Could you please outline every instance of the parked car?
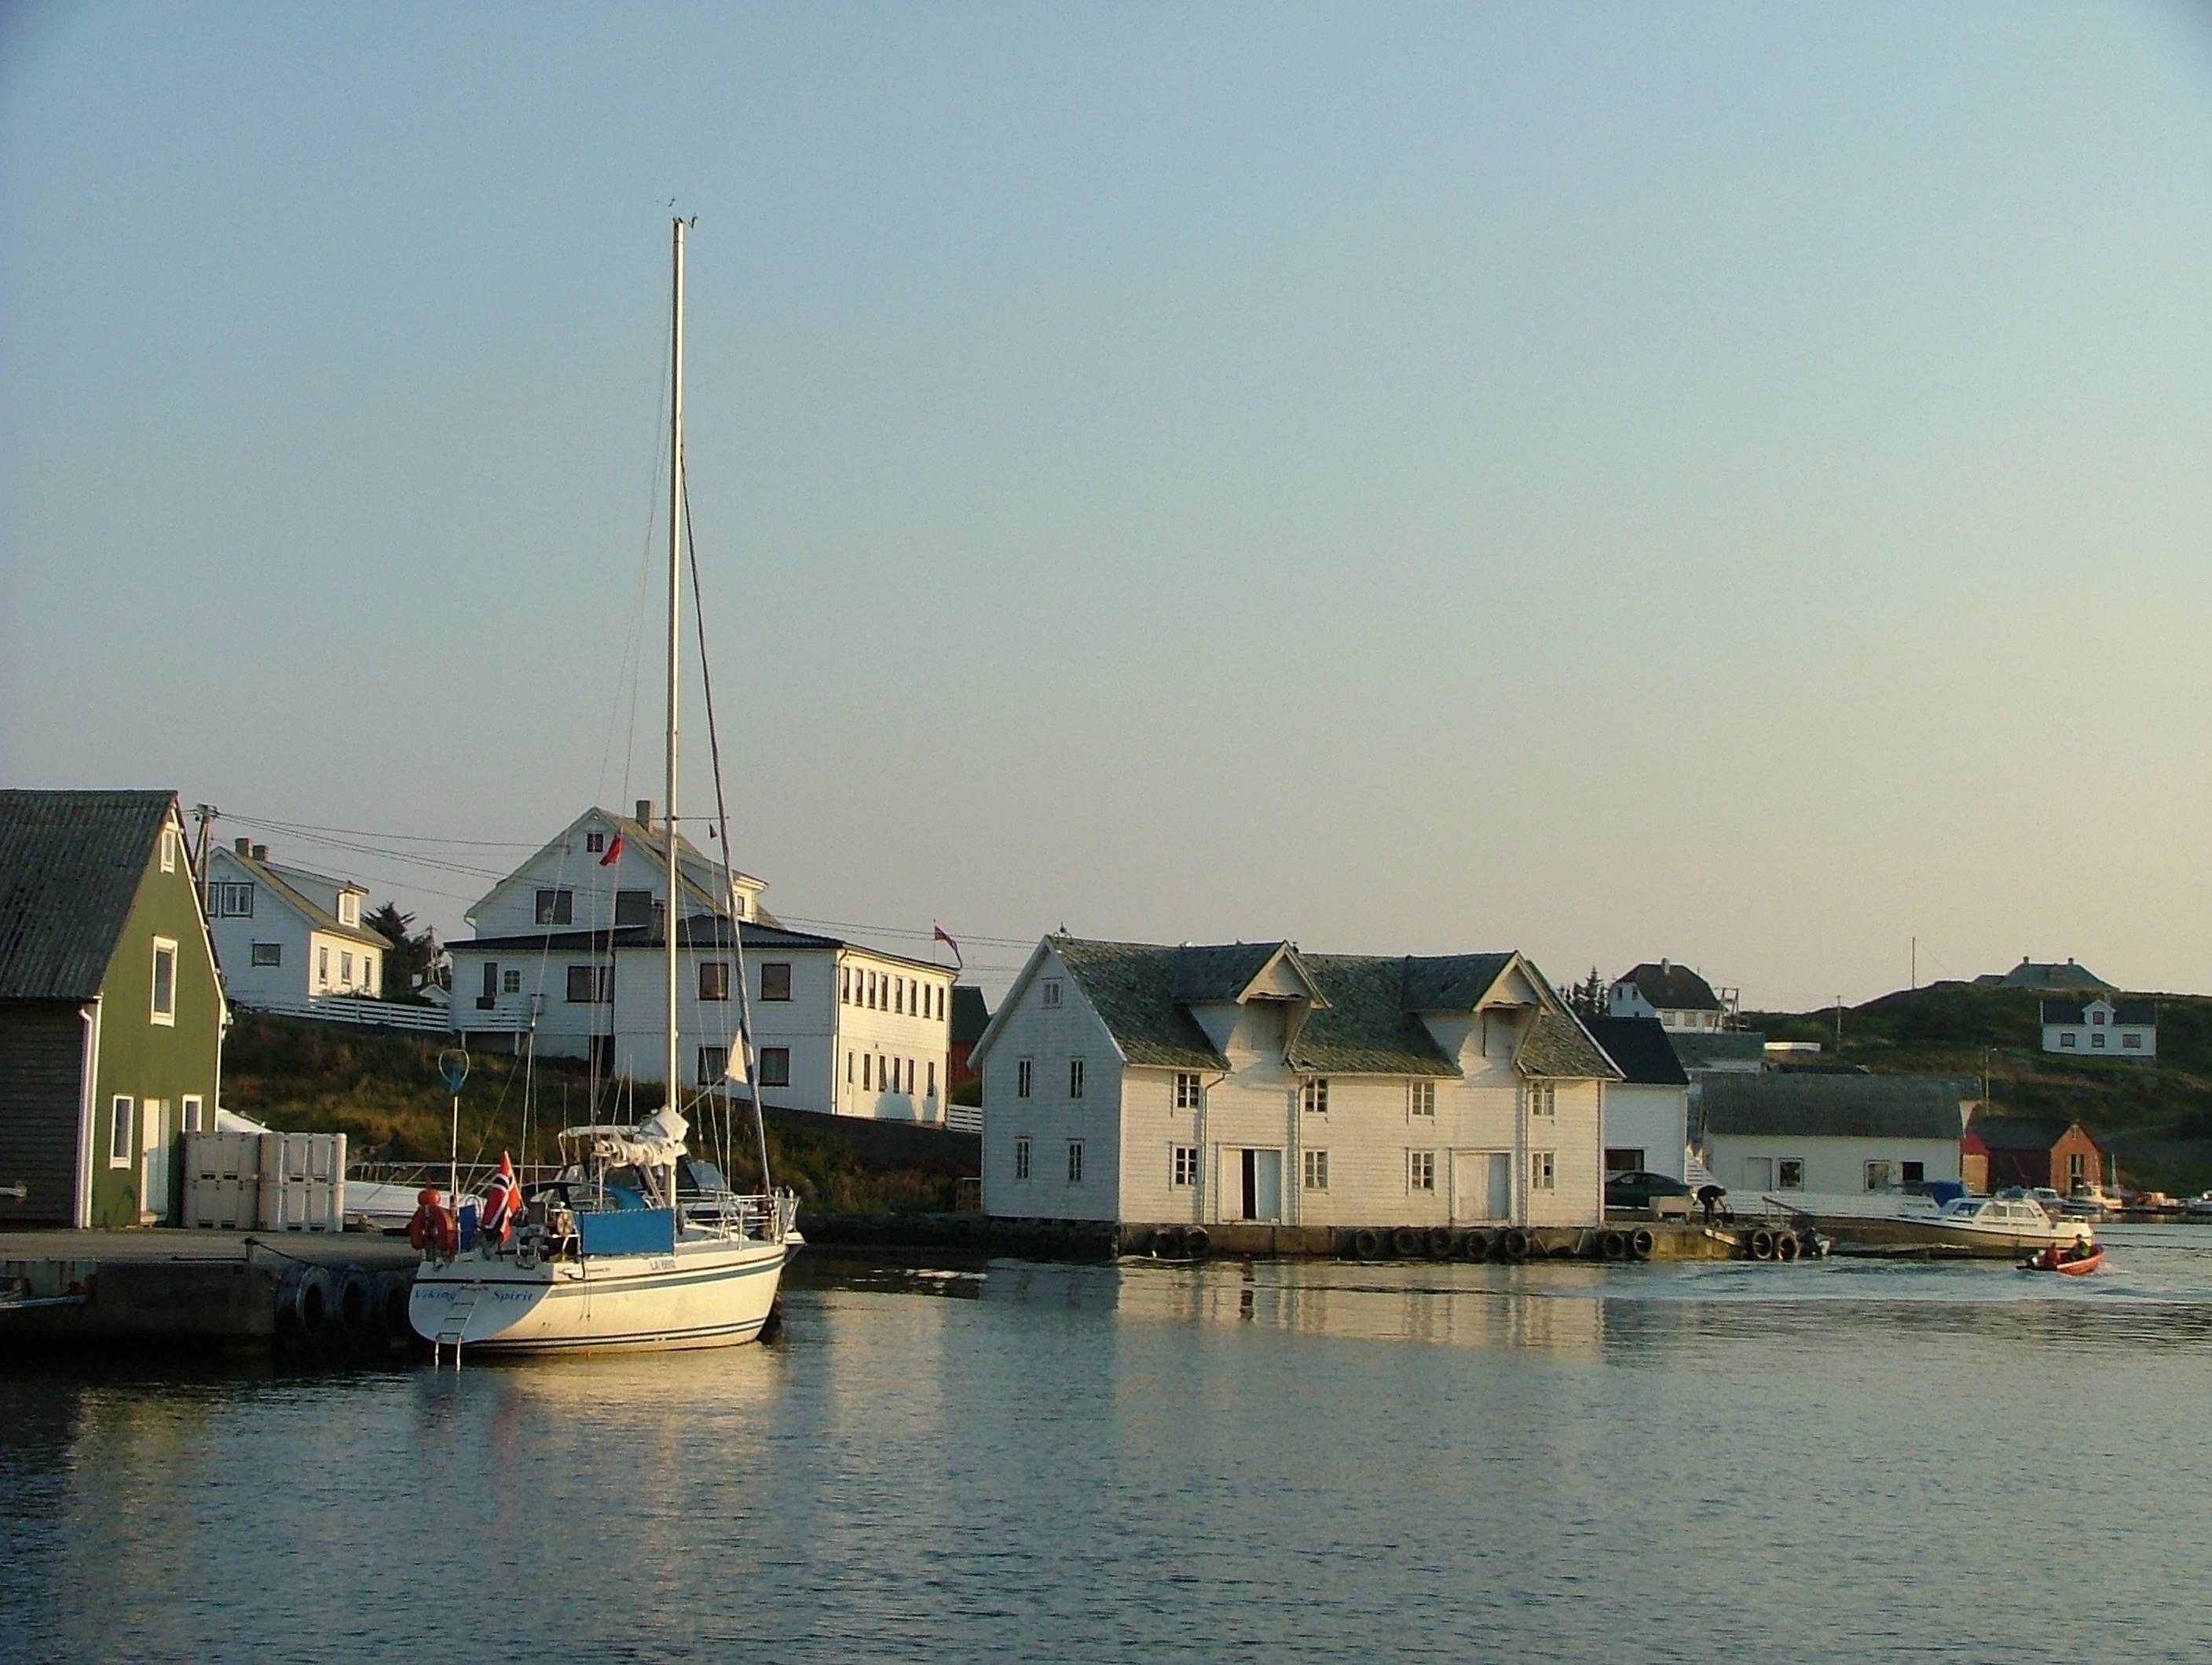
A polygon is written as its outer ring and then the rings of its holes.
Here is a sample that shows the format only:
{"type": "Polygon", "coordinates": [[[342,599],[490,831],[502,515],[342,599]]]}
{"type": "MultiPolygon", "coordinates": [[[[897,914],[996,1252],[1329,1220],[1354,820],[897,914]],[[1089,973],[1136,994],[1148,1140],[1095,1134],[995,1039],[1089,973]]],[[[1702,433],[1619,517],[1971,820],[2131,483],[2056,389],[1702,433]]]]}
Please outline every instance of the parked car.
{"type": "Polygon", "coordinates": [[[1632,1170],[1611,1176],[1604,1184],[1603,1199],[1605,1206],[1623,1208],[1650,1207],[1655,1199],[1672,1197],[1690,1198],[1693,1188],[1684,1181],[1662,1174],[1643,1170],[1632,1170]]]}

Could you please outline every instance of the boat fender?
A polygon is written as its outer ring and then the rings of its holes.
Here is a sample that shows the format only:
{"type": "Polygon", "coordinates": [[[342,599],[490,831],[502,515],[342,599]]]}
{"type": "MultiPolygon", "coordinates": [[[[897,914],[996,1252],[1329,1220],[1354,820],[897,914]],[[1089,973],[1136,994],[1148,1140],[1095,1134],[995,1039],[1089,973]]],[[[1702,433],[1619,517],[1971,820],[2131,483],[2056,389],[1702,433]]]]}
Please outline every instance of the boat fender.
{"type": "Polygon", "coordinates": [[[1504,1232],[1499,1239],[1501,1250],[1508,1260],[1516,1261],[1525,1261],[1530,1251],[1530,1240],[1526,1231],[1515,1227],[1504,1232]]]}
{"type": "Polygon", "coordinates": [[[1421,1246],[1421,1236],[1408,1225],[1394,1229],[1392,1235],[1392,1245],[1395,1255],[1401,1258],[1408,1258],[1418,1253],[1421,1246]]]}
{"type": "Polygon", "coordinates": [[[374,1281],[377,1328],[386,1346],[405,1345],[412,1340],[412,1328],[409,1316],[411,1276],[393,1267],[377,1273],[374,1281]]]}
{"type": "Polygon", "coordinates": [[[1777,1235],[1774,1246],[1777,1259],[1784,1261],[1793,1261],[1799,1258],[1802,1247],[1797,1237],[1791,1233],[1784,1232],[1777,1235]]]}
{"type": "Polygon", "coordinates": [[[1381,1233],[1373,1228],[1361,1228],[1354,1233],[1352,1241],[1355,1255],[1361,1261],[1373,1261],[1380,1255],[1382,1248],[1381,1233]]]}
{"type": "Polygon", "coordinates": [[[331,1276],[325,1268],[311,1263],[297,1262],[288,1268],[277,1288],[276,1316],[280,1338],[295,1347],[319,1347],[325,1344],[336,1322],[331,1276]]]}
{"type": "Polygon", "coordinates": [[[1453,1232],[1447,1227],[1437,1226],[1431,1229],[1427,1235],[1427,1250],[1431,1259],[1442,1261],[1450,1258],[1455,1247],[1453,1232]]]}
{"type": "Polygon", "coordinates": [[[1757,1261],[1765,1261],[1771,1260],[1775,1254],[1775,1237],[1771,1231],[1765,1228],[1758,1228],[1751,1235],[1751,1247],[1753,1257],[1757,1261]]]}
{"type": "Polygon", "coordinates": [[[1649,1261],[1652,1257],[1656,1245],[1655,1234],[1647,1228],[1639,1228],[1632,1234],[1629,1240],[1630,1251],[1633,1259],[1638,1261],[1649,1261]]]}
{"type": "Polygon", "coordinates": [[[333,1344],[350,1349],[360,1349],[371,1339],[378,1317],[374,1280],[364,1268],[356,1264],[348,1266],[333,1274],[333,1312],[336,1322],[330,1339],[333,1344]]]}
{"type": "Polygon", "coordinates": [[[1155,1256],[1162,1258],[1179,1258],[1183,1252],[1183,1234],[1176,1228],[1170,1226],[1158,1229],[1152,1235],[1151,1249],[1155,1256]]]}
{"type": "Polygon", "coordinates": [[[1210,1233],[1202,1226],[1193,1226],[1184,1237],[1185,1251],[1191,1258],[1204,1258],[1210,1249],[1210,1233]]]}
{"type": "Polygon", "coordinates": [[[1463,1237],[1462,1247],[1463,1257],[1469,1261],[1479,1261],[1487,1259],[1492,1247],[1489,1233],[1480,1231],[1470,1231],[1463,1237]]]}
{"type": "Polygon", "coordinates": [[[1601,1247],[1603,1256],[1607,1261],[1617,1261],[1625,1258],[1627,1252],[1627,1243],[1624,1234],[1616,1230],[1607,1230],[1601,1236],[1601,1247]]]}

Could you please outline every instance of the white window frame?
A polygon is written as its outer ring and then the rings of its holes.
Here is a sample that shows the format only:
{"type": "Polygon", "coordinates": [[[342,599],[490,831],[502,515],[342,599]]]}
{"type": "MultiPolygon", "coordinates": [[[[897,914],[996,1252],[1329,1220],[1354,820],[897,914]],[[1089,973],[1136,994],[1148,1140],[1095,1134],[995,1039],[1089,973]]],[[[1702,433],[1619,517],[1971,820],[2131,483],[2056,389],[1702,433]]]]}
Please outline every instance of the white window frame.
{"type": "Polygon", "coordinates": [[[339,956],[340,962],[339,981],[341,987],[350,987],[353,983],[353,954],[350,951],[342,950],[339,956]]]}
{"type": "Polygon", "coordinates": [[[1061,985],[1060,980],[1054,978],[1042,979],[1040,992],[1040,1005],[1048,1009],[1060,1007],[1061,1004],[1061,985]]]}
{"type": "Polygon", "coordinates": [[[161,871],[165,873],[175,872],[179,839],[179,829],[173,824],[165,824],[162,829],[160,845],[159,863],[161,871]]]}
{"type": "Polygon", "coordinates": [[[2066,1049],[2075,1049],[2077,1046],[2077,1036],[2074,1031],[2062,1031],[2059,1039],[2060,1048],[2066,1049]]]}
{"type": "Polygon", "coordinates": [[[1067,1141],[1067,1184],[1077,1185],[1083,1183],[1085,1140],[1078,1139],[1067,1141]]]}
{"type": "Polygon", "coordinates": [[[1556,1090],[1554,1083],[1533,1081],[1528,1084],[1528,1113],[1531,1116],[1553,1118],[1556,1115],[1556,1090]]]}
{"type": "Polygon", "coordinates": [[[1017,1060],[1016,1097],[1024,1099],[1033,1097],[1034,1078],[1034,1059],[1024,1057],[1017,1060]]]}
{"type": "Polygon", "coordinates": [[[217,917],[253,917],[255,884],[250,881],[219,881],[213,887],[214,912],[217,917]]]}
{"type": "Polygon", "coordinates": [[[1327,1193],[1328,1189],[1328,1152],[1327,1149],[1309,1147],[1303,1152],[1302,1171],[1302,1189],[1311,1192],[1327,1193]]]}
{"type": "Polygon", "coordinates": [[[1775,1167],[1776,1181],[1775,1188],[1778,1190],[1803,1190],[1807,1159],[1801,1158],[1778,1158],[1775,1167]],[[1793,1168],[1796,1173],[1794,1181],[1787,1176],[1793,1168]]]}
{"type": "Polygon", "coordinates": [[[356,892],[341,891],[337,897],[337,916],[341,924],[354,928],[359,928],[361,915],[360,904],[362,896],[356,892]]]}
{"type": "Polygon", "coordinates": [[[179,1133],[191,1133],[212,1130],[211,1126],[203,1126],[204,1096],[198,1094],[184,1094],[179,1097],[179,1133]]]}
{"type": "Polygon", "coordinates": [[[1408,1114],[1410,1117],[1432,1120],[1436,1114],[1436,1083],[1431,1080],[1417,1080],[1408,1084],[1408,1114]]]}
{"type": "Polygon", "coordinates": [[[1201,1076],[1194,1072],[1177,1072],[1175,1077],[1173,1107],[1176,1111],[1195,1111],[1202,1106],[1203,1087],[1201,1076]]]}
{"type": "Polygon", "coordinates": [[[1412,1193],[1433,1193],[1436,1189],[1436,1152],[1431,1148],[1407,1151],[1407,1190],[1412,1193]]]}
{"type": "Polygon", "coordinates": [[[1553,1192],[1556,1190],[1556,1168],[1555,1153],[1549,1150],[1532,1150],[1530,1153],[1529,1188],[1533,1192],[1553,1192]]]}
{"type": "Polygon", "coordinates": [[[1019,1136],[1013,1140],[1014,1178],[1017,1182],[1027,1182],[1031,1177],[1032,1142],[1028,1136],[1019,1136]]]}
{"type": "Polygon", "coordinates": [[[318,945],[317,957],[317,981],[319,987],[327,987],[329,981],[329,963],[330,950],[328,945],[318,945]]]}
{"type": "Polygon", "coordinates": [[[605,847],[605,835],[604,831],[588,831],[586,836],[586,853],[596,854],[603,853],[605,847]]]}
{"type": "Polygon", "coordinates": [[[1874,1193],[1887,1188],[1893,1172],[1893,1164],[1886,1159],[1869,1159],[1863,1162],[1863,1190],[1867,1193],[1874,1193]]]}
{"type": "Polygon", "coordinates": [[[127,1169],[131,1166],[135,1152],[137,1120],[135,1102],[132,1095],[117,1094],[112,1097],[110,1113],[110,1152],[107,1166],[112,1170],[127,1169]]]}
{"type": "Polygon", "coordinates": [[[1080,1100],[1085,1097],[1085,1060],[1079,1056],[1069,1060],[1068,1097],[1070,1100],[1080,1100]]]}
{"type": "Polygon", "coordinates": [[[1301,1083],[1300,1103],[1302,1113],[1325,1115],[1328,1113],[1329,1078],[1323,1076],[1306,1077],[1301,1083]]]}
{"type": "Polygon", "coordinates": [[[518,968],[507,968],[501,972],[501,989],[503,994],[511,995],[521,993],[521,970],[518,968]]]}
{"type": "Polygon", "coordinates": [[[1170,1189],[1186,1189],[1194,1187],[1197,1177],[1199,1164],[1198,1146],[1177,1144],[1170,1146],[1170,1189]]]}
{"type": "Polygon", "coordinates": [[[174,1027],[179,994],[177,984],[179,968],[179,945],[174,939],[156,936],[152,939],[152,951],[149,970],[149,1021],[156,1026],[174,1027]],[[162,986],[162,966],[165,957],[167,963],[167,1005],[165,1011],[161,1002],[162,986]]]}

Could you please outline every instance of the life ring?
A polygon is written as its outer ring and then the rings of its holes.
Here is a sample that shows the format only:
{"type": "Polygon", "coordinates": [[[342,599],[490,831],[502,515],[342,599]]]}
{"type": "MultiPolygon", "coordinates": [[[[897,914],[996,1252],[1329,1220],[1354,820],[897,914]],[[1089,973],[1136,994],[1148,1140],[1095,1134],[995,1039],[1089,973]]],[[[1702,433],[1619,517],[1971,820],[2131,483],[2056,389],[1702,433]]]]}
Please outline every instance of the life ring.
{"type": "Polygon", "coordinates": [[[319,1349],[327,1343],[337,1322],[332,1279],[325,1267],[310,1263],[296,1262],[288,1269],[277,1286],[275,1316],[280,1338],[293,1347],[319,1349]]]}
{"type": "Polygon", "coordinates": [[[1802,1246],[1798,1237],[1793,1233],[1777,1233],[1774,1247],[1776,1259],[1784,1261],[1793,1261],[1799,1257],[1802,1246]]]}
{"type": "Polygon", "coordinates": [[[1373,1261],[1380,1256],[1382,1246],[1381,1233],[1374,1228],[1361,1228],[1353,1234],[1352,1245],[1357,1258],[1362,1261],[1373,1261]]]}
{"type": "Polygon", "coordinates": [[[1453,1232],[1447,1227],[1437,1226],[1431,1228],[1426,1237],[1426,1249],[1431,1259],[1440,1261],[1450,1258],[1455,1247],[1453,1232]]]}
{"type": "Polygon", "coordinates": [[[1608,1229],[1602,1233],[1601,1243],[1603,1257],[1609,1261],[1618,1261],[1626,1258],[1628,1249],[1626,1238],[1621,1231],[1608,1229]]]}
{"type": "Polygon", "coordinates": [[[1751,1251],[1753,1259],[1761,1261],[1771,1261],[1775,1253],[1775,1237],[1771,1231],[1765,1228],[1757,1228],[1751,1233],[1751,1251]]]}
{"type": "Polygon", "coordinates": [[[1467,1231],[1462,1241],[1462,1252],[1464,1258],[1470,1261],[1481,1261],[1488,1257],[1492,1246],[1489,1234],[1482,1231],[1476,1230],[1467,1231]]]}
{"type": "Polygon", "coordinates": [[[458,1253],[459,1243],[459,1221],[452,1211],[445,1206],[438,1188],[427,1187],[418,1193],[418,1206],[410,1222],[407,1237],[411,1246],[420,1251],[431,1252],[448,1260],[458,1253]]]}
{"type": "Polygon", "coordinates": [[[1518,1228],[1507,1230],[1498,1239],[1499,1247],[1507,1259],[1515,1261],[1525,1261],[1529,1255],[1531,1245],[1528,1233],[1518,1228]]]}
{"type": "Polygon", "coordinates": [[[1202,1226],[1192,1226],[1184,1237],[1185,1253],[1191,1258],[1205,1258],[1210,1248],[1210,1233],[1202,1226]]]}
{"type": "Polygon", "coordinates": [[[1632,1257],[1638,1261],[1647,1261],[1651,1259],[1656,1247],[1656,1235],[1647,1228],[1638,1228],[1630,1236],[1629,1243],[1632,1257]]]}

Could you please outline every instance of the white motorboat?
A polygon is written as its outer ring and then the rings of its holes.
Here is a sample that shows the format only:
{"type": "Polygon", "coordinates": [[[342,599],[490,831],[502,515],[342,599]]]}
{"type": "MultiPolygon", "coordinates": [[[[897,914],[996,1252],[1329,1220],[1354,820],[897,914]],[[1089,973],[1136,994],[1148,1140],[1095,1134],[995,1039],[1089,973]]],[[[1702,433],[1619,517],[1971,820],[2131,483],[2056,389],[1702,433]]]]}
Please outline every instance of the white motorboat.
{"type": "Polygon", "coordinates": [[[2212,1190],[2209,1190],[2197,1196],[2187,1200],[2184,1206],[2185,1217],[2193,1220],[2212,1220],[2212,1190]]]}
{"type": "Polygon", "coordinates": [[[1948,1243],[1978,1253],[2008,1255],[2093,1240],[2088,1222],[2055,1216],[2033,1197],[1998,1195],[1989,1197],[1960,1197],[1946,1205],[1928,1228],[1934,1235],[1928,1240],[1938,1245],[1948,1243]]]}
{"type": "MultiPolygon", "coordinates": [[[[426,1200],[414,1228],[426,1255],[410,1295],[409,1316],[415,1330],[441,1348],[532,1352],[716,1346],[755,1340],[771,1315],[787,1258],[799,1245],[793,1198],[770,1187],[764,1127],[760,1135],[761,1193],[738,1197],[724,1184],[684,1183],[704,1166],[688,1160],[678,1034],[678,941],[682,935],[677,834],[678,700],[684,523],[683,387],[684,221],[673,224],[671,363],[665,871],[668,890],[659,931],[666,945],[665,1060],[670,1103],[637,1124],[574,1127],[562,1133],[565,1165],[555,1182],[536,1188],[521,1209],[520,1225],[482,1231],[465,1244],[453,1218],[426,1200]]],[[[729,1050],[732,1074],[752,1081],[750,1015],[740,933],[730,933],[740,1016],[729,1050]]],[[[511,1217],[514,1194],[505,1167],[486,1195],[511,1217]]],[[[724,815],[720,839],[726,863],[730,843],[724,815]]]]}

